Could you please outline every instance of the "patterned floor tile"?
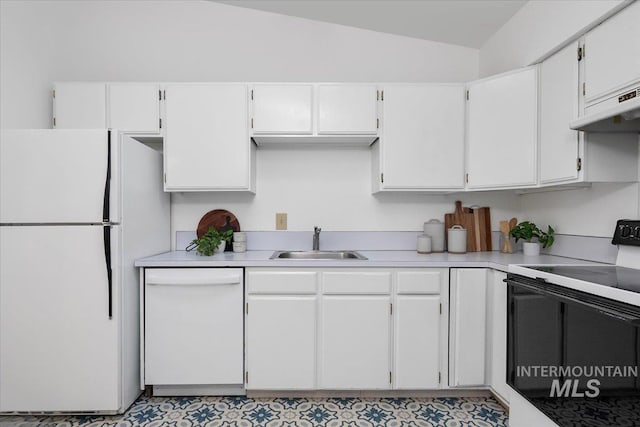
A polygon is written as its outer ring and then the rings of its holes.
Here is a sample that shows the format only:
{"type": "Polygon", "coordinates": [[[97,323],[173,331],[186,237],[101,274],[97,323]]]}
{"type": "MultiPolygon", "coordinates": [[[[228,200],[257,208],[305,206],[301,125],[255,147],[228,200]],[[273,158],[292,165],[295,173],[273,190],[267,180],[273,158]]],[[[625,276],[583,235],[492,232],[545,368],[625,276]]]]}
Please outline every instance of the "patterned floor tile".
{"type": "Polygon", "coordinates": [[[378,399],[336,398],[319,399],[299,398],[252,399],[244,397],[192,397],[186,398],[140,397],[125,414],[118,416],[73,416],[69,417],[55,416],[0,416],[0,426],[7,427],[156,427],[378,427],[507,427],[508,419],[504,409],[493,398],[437,398],[431,399],[385,398],[378,399]]]}

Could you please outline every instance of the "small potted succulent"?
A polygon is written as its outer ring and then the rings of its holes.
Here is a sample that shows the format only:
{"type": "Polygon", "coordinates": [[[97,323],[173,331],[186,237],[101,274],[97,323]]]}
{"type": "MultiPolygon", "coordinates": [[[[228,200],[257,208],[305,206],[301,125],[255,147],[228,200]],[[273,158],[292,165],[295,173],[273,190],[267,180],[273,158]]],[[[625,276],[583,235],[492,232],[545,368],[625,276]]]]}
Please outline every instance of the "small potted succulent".
{"type": "Polygon", "coordinates": [[[193,240],[187,248],[188,251],[195,248],[198,253],[202,255],[209,256],[213,255],[215,253],[219,253],[224,252],[227,241],[231,240],[233,234],[233,230],[218,231],[214,227],[210,227],[205,234],[198,238],[193,240]]]}
{"type": "Polygon", "coordinates": [[[509,234],[515,238],[516,242],[521,239],[524,240],[523,245],[523,251],[525,256],[535,256],[540,254],[540,244],[544,248],[550,247],[554,242],[554,236],[555,230],[549,225],[546,232],[541,230],[538,226],[533,223],[528,221],[518,223],[514,228],[510,230],[509,234]]]}

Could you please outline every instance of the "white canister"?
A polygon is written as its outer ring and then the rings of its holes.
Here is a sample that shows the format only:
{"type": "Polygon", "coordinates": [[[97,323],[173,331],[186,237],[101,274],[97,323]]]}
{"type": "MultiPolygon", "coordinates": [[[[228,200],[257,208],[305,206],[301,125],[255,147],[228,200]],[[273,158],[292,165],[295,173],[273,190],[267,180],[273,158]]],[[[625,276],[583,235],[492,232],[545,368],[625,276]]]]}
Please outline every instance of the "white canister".
{"type": "Polygon", "coordinates": [[[459,225],[453,225],[448,231],[448,252],[453,253],[466,253],[467,239],[467,230],[459,225]]]}
{"type": "Polygon", "coordinates": [[[239,253],[241,252],[245,252],[246,250],[246,242],[244,241],[234,241],[233,244],[233,252],[239,253]]]}
{"type": "Polygon", "coordinates": [[[431,248],[432,252],[444,252],[445,240],[445,224],[437,219],[430,219],[429,221],[424,223],[424,234],[431,236],[431,248]]]}
{"type": "Polygon", "coordinates": [[[426,254],[431,253],[432,247],[432,237],[425,234],[423,234],[418,236],[417,241],[417,252],[422,254],[426,254]]]}
{"type": "Polygon", "coordinates": [[[246,233],[244,232],[234,232],[233,235],[233,241],[236,242],[246,242],[246,233]]]}

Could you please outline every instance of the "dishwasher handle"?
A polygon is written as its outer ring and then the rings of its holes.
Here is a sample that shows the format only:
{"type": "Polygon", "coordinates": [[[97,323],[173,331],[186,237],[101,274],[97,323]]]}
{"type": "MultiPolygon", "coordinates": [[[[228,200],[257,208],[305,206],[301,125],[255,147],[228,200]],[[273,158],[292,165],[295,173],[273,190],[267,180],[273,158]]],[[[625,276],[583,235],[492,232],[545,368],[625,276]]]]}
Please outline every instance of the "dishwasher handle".
{"type": "Polygon", "coordinates": [[[151,273],[146,275],[145,282],[148,285],[182,286],[208,286],[231,285],[238,285],[242,284],[242,276],[238,274],[214,276],[192,276],[186,275],[182,277],[169,276],[151,273]]]}

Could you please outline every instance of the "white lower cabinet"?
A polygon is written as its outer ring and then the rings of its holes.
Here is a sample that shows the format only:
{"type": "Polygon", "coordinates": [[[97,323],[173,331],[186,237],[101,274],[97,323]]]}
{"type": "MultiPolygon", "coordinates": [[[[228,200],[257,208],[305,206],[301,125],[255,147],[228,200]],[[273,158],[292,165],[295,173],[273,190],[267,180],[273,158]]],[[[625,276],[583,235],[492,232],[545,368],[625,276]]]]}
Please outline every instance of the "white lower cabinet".
{"type": "Polygon", "coordinates": [[[391,387],[390,355],[389,347],[391,303],[389,295],[362,295],[358,296],[348,295],[330,295],[322,297],[322,309],[320,358],[321,362],[320,377],[320,387],[326,389],[387,389],[391,387]]]}
{"type": "Polygon", "coordinates": [[[291,390],[320,389],[331,390],[364,389],[440,389],[447,374],[448,306],[448,268],[403,269],[305,268],[247,268],[246,354],[247,370],[247,390],[291,390]]]}
{"type": "Polygon", "coordinates": [[[487,276],[489,270],[481,268],[452,268],[450,274],[450,293],[451,305],[450,314],[449,385],[453,387],[477,386],[486,384],[485,369],[486,333],[486,310],[487,276]]]}

